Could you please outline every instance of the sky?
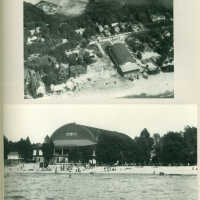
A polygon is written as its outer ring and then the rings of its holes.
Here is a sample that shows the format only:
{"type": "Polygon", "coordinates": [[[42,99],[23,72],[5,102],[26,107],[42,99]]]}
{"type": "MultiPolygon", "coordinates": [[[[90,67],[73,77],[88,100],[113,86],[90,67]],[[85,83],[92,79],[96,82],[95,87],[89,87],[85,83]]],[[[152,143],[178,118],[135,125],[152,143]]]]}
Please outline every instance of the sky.
{"type": "Polygon", "coordinates": [[[7,136],[9,140],[16,141],[22,138],[29,136],[32,142],[43,142],[44,138],[48,133],[49,137],[56,129],[65,124],[75,122],[79,124],[91,126],[99,128],[121,132],[126,134],[133,138],[139,135],[144,128],[147,128],[151,135],[158,132],[161,136],[171,130],[174,131],[180,131],[184,129],[184,127],[188,125],[193,126],[197,126],[197,109],[195,105],[172,105],[139,104],[129,105],[125,104],[113,105],[58,105],[54,104],[48,105],[41,104],[29,105],[28,104],[22,105],[9,104],[4,106],[4,113],[3,134],[7,136]]]}

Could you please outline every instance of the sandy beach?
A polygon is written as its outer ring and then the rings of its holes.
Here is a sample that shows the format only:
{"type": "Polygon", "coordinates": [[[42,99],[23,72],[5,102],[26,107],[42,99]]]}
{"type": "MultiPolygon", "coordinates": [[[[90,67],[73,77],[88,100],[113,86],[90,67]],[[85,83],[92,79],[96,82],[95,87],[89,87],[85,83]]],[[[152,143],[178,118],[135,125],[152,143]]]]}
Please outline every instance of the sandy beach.
{"type": "MultiPolygon", "coordinates": [[[[122,79],[118,76],[110,76],[109,79],[107,77],[103,78],[101,77],[97,79],[95,76],[94,81],[89,81],[81,86],[80,90],[73,92],[70,91],[59,94],[44,95],[44,97],[35,99],[29,99],[29,101],[38,102],[42,102],[47,100],[62,101],[69,101],[77,102],[81,100],[82,102],[87,101],[94,101],[98,99],[105,100],[121,98],[159,98],[157,97],[164,98],[173,98],[174,94],[174,73],[161,73],[149,76],[148,79],[141,78],[137,80],[131,81],[122,79]]],[[[87,77],[84,78],[87,79],[87,77]]]]}
{"type": "Polygon", "coordinates": [[[119,166],[113,167],[103,166],[99,166],[88,168],[82,167],[84,166],[77,167],[73,167],[69,170],[62,169],[62,165],[49,165],[48,168],[41,168],[36,164],[25,164],[24,166],[20,165],[16,167],[5,167],[5,174],[12,173],[27,173],[50,174],[54,173],[61,174],[139,174],[144,175],[142,174],[151,175],[197,175],[199,170],[196,166],[141,166],[119,166]]]}

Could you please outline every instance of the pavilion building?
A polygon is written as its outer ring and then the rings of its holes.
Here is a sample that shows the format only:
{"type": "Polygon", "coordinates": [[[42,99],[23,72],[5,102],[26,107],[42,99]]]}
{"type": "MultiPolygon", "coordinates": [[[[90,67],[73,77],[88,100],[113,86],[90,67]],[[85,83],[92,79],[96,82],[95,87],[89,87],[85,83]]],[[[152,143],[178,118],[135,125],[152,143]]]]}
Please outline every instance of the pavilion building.
{"type": "Polygon", "coordinates": [[[116,43],[111,46],[108,46],[107,49],[109,55],[112,61],[117,69],[118,72],[123,76],[127,77],[131,74],[135,74],[135,73],[139,72],[140,68],[136,61],[131,54],[129,50],[124,43],[116,43]]]}
{"type": "Polygon", "coordinates": [[[97,137],[94,130],[95,128],[85,126],[74,123],[70,123],[63,126],[59,128],[52,134],[51,138],[53,142],[54,146],[53,161],[54,164],[61,163],[87,163],[91,162],[96,163],[95,156],[95,149],[97,142],[97,137]]]}

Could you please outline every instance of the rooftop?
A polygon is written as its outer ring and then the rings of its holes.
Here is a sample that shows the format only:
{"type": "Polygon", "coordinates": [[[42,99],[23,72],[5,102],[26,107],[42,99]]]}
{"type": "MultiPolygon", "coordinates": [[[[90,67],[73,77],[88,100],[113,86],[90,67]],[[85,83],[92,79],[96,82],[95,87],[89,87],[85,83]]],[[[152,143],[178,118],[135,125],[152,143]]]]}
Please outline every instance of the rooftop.
{"type": "Polygon", "coordinates": [[[125,64],[120,66],[122,72],[124,73],[132,71],[136,71],[140,69],[140,68],[136,63],[128,62],[125,64]]]}
{"type": "Polygon", "coordinates": [[[114,134],[119,137],[129,137],[125,135],[126,134],[106,130],[92,127],[78,124],[76,123],[68,123],[70,124],[66,124],[63,126],[54,131],[54,132],[51,137],[52,140],[55,146],[59,147],[63,147],[65,146],[69,147],[78,146],[88,146],[97,144],[99,136],[102,134],[114,134]]]}
{"type": "Polygon", "coordinates": [[[123,65],[129,62],[134,63],[134,60],[131,55],[129,51],[125,45],[126,44],[120,43],[116,43],[112,45],[111,48],[113,55],[114,53],[115,58],[117,61],[119,65],[123,65]]]}
{"type": "Polygon", "coordinates": [[[10,156],[19,156],[19,153],[17,152],[11,152],[7,154],[10,156]]]}

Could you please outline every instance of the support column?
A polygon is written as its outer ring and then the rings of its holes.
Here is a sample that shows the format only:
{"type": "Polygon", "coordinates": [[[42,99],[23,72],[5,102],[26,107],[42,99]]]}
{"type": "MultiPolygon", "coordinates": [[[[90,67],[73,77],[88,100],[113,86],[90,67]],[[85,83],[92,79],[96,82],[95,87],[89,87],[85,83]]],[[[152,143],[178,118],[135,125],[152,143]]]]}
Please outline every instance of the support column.
{"type": "Polygon", "coordinates": [[[62,157],[63,155],[63,146],[62,148],[62,157]]]}
{"type": "Polygon", "coordinates": [[[53,154],[55,157],[55,148],[54,146],[53,154]]]}
{"type": "Polygon", "coordinates": [[[93,149],[93,152],[92,156],[95,157],[96,157],[96,153],[95,149],[93,149]]]}
{"type": "Polygon", "coordinates": [[[54,164],[57,163],[56,150],[55,146],[53,152],[53,160],[54,164]]]}
{"type": "Polygon", "coordinates": [[[92,157],[92,162],[93,166],[96,166],[96,152],[94,147],[92,157]]]}

